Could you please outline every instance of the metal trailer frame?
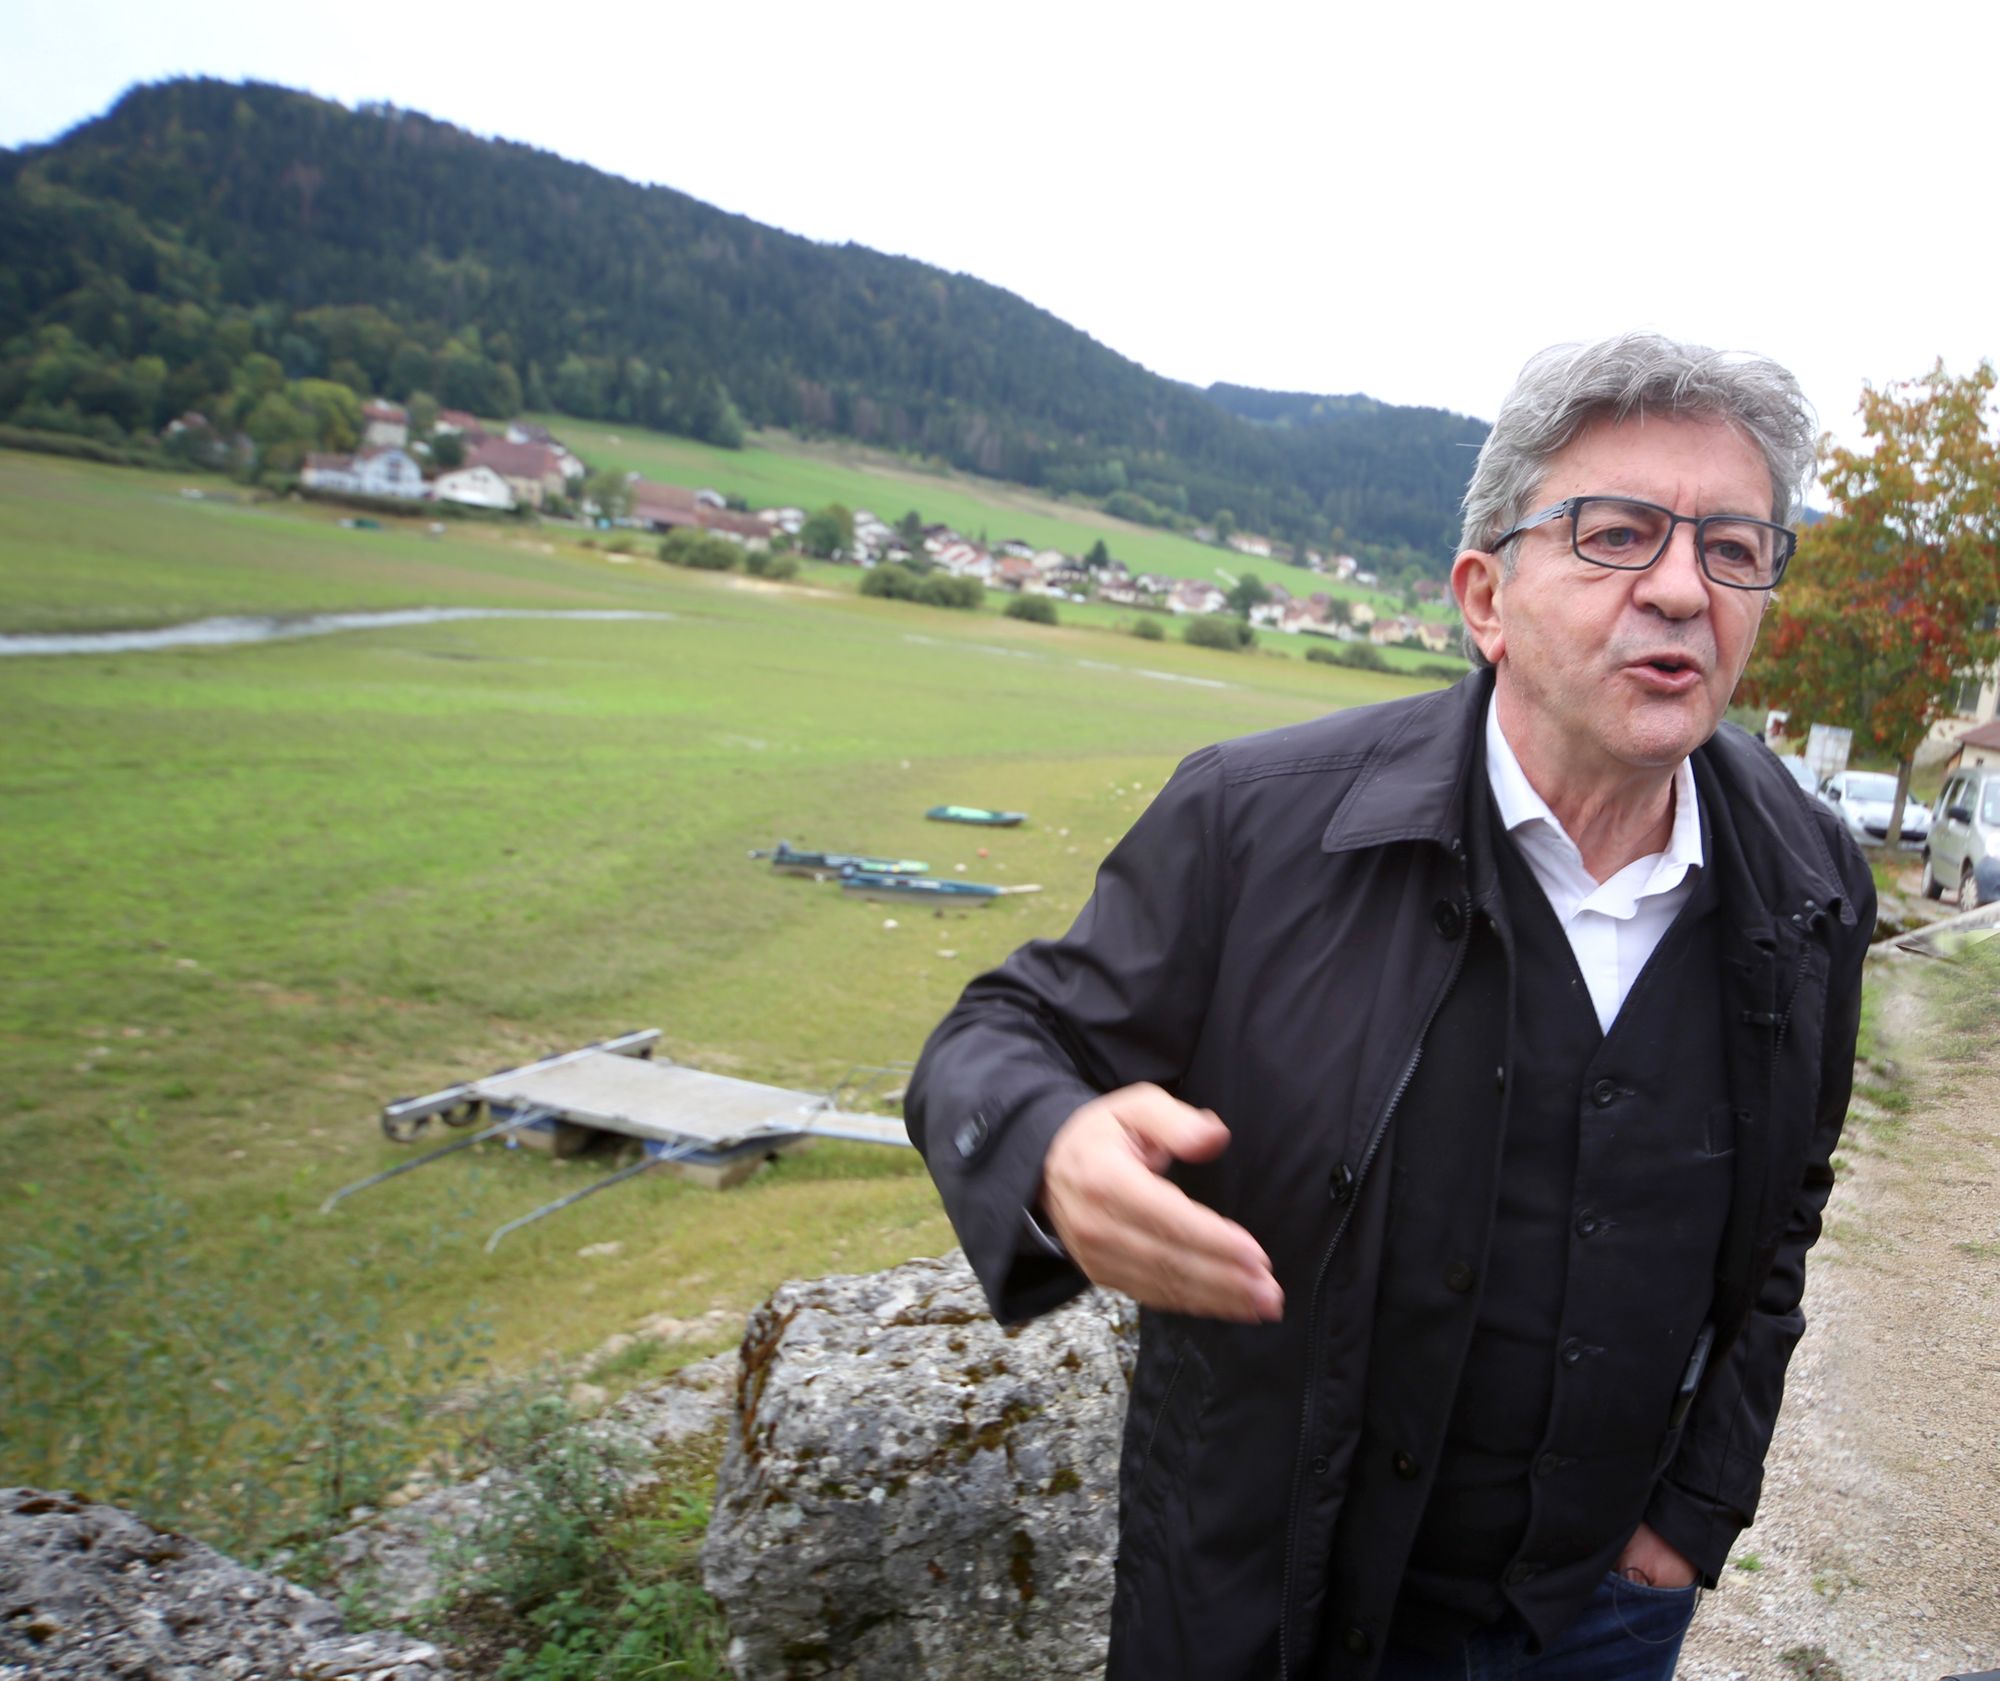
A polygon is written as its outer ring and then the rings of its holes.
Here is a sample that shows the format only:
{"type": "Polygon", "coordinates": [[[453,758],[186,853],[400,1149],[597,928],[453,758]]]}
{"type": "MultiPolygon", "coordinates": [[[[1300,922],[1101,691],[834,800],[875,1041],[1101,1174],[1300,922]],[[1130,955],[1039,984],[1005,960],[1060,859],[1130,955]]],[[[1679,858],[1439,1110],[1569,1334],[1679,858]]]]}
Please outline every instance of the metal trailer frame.
{"type": "Polygon", "coordinates": [[[639,1141],[643,1158],[496,1228],[484,1246],[490,1253],[507,1234],[658,1166],[670,1165],[727,1170],[733,1163],[753,1172],[755,1162],[819,1136],[906,1148],[911,1144],[901,1120],[840,1107],[876,1096],[907,1067],[856,1067],[830,1093],[816,1094],[706,1073],[657,1055],[660,1029],[631,1032],[386,1105],[379,1120],[386,1137],[397,1143],[412,1143],[436,1118],[458,1129],[488,1120],[478,1131],[340,1188],[321,1205],[325,1214],[354,1194],[488,1141],[504,1138],[512,1145],[528,1129],[552,1132],[555,1139],[610,1133],[639,1141]]]}

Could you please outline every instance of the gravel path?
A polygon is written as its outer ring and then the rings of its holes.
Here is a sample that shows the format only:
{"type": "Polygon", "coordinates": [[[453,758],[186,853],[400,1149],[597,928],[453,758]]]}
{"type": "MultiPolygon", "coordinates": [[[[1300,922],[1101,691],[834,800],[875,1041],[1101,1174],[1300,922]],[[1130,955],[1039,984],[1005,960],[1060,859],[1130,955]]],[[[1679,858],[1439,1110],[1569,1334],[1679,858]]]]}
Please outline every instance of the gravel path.
{"type": "Polygon", "coordinates": [[[2000,1000],[1989,993],[1977,1007],[1987,1025],[1968,1039],[1929,992],[1942,966],[1917,957],[1884,964],[1880,1040],[1902,1064],[1912,1102],[1900,1121],[1861,1101],[1849,1121],[1827,1232],[1809,1264],[1808,1331],[1793,1363],[1757,1523],[1742,1539],[1722,1591],[1705,1599],[1680,1666],[1681,1681],[1921,1681],[2000,1668],[2000,1032],[2000,1000]]]}

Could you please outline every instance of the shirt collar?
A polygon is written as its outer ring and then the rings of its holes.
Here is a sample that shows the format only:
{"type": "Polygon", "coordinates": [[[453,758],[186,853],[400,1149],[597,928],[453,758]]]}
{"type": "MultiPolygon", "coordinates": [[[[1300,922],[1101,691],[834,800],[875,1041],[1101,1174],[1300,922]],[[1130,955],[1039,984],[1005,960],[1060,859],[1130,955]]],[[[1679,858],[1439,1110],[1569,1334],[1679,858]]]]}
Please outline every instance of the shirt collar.
{"type": "MultiPolygon", "coordinates": [[[[1503,825],[1511,835],[1533,826],[1581,866],[1580,850],[1528,778],[1497,719],[1497,698],[1488,698],[1485,725],[1485,763],[1489,783],[1503,825]]],[[[1673,778],[1674,818],[1666,850],[1637,860],[1611,879],[1622,882],[1630,871],[1637,876],[1636,897],[1667,891],[1683,880],[1689,870],[1704,865],[1699,800],[1689,759],[1680,761],[1673,778]]]]}

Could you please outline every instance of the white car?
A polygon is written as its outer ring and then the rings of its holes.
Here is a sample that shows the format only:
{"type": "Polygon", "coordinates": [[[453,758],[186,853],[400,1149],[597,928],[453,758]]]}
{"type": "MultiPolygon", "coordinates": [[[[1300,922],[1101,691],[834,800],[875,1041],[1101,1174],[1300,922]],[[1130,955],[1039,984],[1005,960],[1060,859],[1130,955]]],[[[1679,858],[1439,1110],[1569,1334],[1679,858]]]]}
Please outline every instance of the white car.
{"type": "MultiPolygon", "coordinates": [[[[1819,797],[1839,814],[1856,841],[1865,844],[1885,841],[1897,779],[1889,774],[1846,770],[1828,779],[1821,787],[1819,797]]],[[[1925,840],[1932,822],[1930,808],[1910,796],[1905,801],[1900,832],[1902,842],[1920,844],[1925,840]]]]}

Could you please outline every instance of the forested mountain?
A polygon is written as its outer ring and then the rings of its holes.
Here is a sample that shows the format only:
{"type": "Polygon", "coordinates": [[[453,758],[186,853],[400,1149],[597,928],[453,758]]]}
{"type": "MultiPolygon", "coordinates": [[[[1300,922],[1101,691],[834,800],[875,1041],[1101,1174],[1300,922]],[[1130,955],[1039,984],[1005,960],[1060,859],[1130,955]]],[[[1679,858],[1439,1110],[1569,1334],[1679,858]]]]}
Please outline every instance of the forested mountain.
{"type": "Polygon", "coordinates": [[[83,413],[135,431],[205,401],[256,402],[237,375],[246,356],[265,357],[291,382],[329,381],[400,400],[418,391],[491,415],[522,405],[660,426],[730,443],[745,421],[840,435],[935,456],[979,472],[1101,499],[1112,512],[1165,525],[1218,520],[1319,545],[1335,539],[1366,552],[1415,551],[1441,567],[1456,532],[1455,507],[1484,424],[1434,410],[1217,387],[1208,393],[1156,376],[1016,296],[978,280],[856,246],[825,246],[718,210],[668,188],[642,187],[525,146],[481,138],[406,110],[347,107],[278,87],[184,80],[135,88],[108,113],[47,145],[0,153],[0,414],[31,424],[83,413]]]}

